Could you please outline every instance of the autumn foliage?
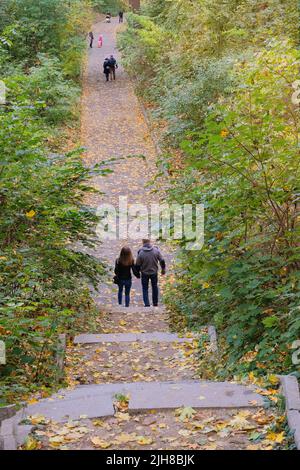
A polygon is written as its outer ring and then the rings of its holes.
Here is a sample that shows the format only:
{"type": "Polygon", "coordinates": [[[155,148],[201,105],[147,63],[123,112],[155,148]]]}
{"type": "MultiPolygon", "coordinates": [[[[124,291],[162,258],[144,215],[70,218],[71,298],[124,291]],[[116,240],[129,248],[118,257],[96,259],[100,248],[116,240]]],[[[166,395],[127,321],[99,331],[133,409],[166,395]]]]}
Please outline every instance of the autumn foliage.
{"type": "Polygon", "coordinates": [[[297,23],[298,19],[297,2],[238,0],[228,2],[199,0],[189,1],[174,0],[170,1],[144,1],[143,16],[131,15],[128,29],[120,39],[129,72],[134,74],[139,92],[154,110],[153,116],[164,124],[165,132],[161,142],[165,150],[163,164],[172,176],[168,195],[171,202],[202,203],[205,207],[205,247],[199,252],[185,251],[186,240],[181,242],[175,275],[165,299],[173,311],[182,314],[194,328],[209,322],[216,325],[223,348],[223,360],[217,367],[219,376],[253,371],[264,374],[266,370],[296,372],[297,366],[292,363],[292,344],[300,337],[299,286],[300,234],[299,215],[299,99],[295,101],[295,90],[299,69],[299,59],[297,23]],[[181,161],[178,170],[178,147],[181,151],[181,161]]]}

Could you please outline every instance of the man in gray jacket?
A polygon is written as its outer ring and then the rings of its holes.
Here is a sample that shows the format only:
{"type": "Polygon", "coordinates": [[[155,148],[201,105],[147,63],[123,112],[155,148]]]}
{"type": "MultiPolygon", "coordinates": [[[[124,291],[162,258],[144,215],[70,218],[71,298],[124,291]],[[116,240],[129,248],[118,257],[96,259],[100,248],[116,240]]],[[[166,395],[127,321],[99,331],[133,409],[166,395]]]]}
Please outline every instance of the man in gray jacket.
{"type": "Polygon", "coordinates": [[[139,250],[136,262],[136,266],[141,273],[141,277],[143,293],[143,298],[145,307],[150,307],[149,294],[149,281],[151,281],[153,306],[158,306],[158,275],[159,263],[162,270],[162,275],[164,275],[166,271],[166,264],[160,251],[158,247],[152,245],[150,239],[143,239],[143,247],[139,250]]]}

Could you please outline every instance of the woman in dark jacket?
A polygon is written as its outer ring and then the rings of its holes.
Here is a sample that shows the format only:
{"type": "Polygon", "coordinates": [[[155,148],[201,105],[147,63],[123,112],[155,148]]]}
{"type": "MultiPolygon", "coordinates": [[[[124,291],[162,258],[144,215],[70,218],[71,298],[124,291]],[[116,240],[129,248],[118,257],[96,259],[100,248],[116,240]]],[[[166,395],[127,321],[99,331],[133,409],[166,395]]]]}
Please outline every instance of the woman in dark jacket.
{"type": "Polygon", "coordinates": [[[110,74],[111,73],[110,62],[109,58],[105,58],[105,60],[103,64],[103,73],[104,73],[106,77],[106,80],[108,83],[110,74]]]}
{"type": "Polygon", "coordinates": [[[135,263],[131,249],[128,247],[123,247],[120,254],[115,263],[115,273],[117,281],[119,287],[118,296],[118,301],[119,305],[122,305],[123,290],[125,289],[125,306],[129,308],[130,302],[130,293],[132,285],[132,272],[136,277],[140,277],[138,271],[135,267],[135,263]]]}

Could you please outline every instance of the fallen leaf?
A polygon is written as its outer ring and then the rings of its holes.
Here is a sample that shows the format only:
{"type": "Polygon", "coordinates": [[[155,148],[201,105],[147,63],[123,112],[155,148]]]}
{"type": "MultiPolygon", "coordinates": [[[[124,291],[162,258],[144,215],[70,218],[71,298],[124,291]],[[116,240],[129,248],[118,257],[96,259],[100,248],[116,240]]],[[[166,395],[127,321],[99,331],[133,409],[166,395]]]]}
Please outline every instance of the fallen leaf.
{"type": "Polygon", "coordinates": [[[98,437],[92,437],[91,440],[92,443],[95,447],[105,449],[109,448],[111,445],[111,443],[109,443],[103,440],[98,437]]]}
{"type": "Polygon", "coordinates": [[[32,399],[30,399],[27,403],[31,405],[31,404],[35,404],[38,403],[38,400],[34,398],[32,399]]]}
{"type": "Polygon", "coordinates": [[[187,430],[183,429],[184,430],[179,430],[178,433],[179,434],[185,437],[187,437],[191,435],[191,432],[187,430]]]}
{"type": "Polygon", "coordinates": [[[138,436],[137,439],[137,443],[140,445],[149,445],[153,443],[153,442],[152,438],[142,437],[144,436],[138,436]]]}
{"type": "Polygon", "coordinates": [[[246,448],[246,450],[260,450],[260,446],[259,445],[251,444],[252,445],[248,445],[246,448]]]}
{"type": "Polygon", "coordinates": [[[116,442],[122,444],[124,443],[125,444],[129,442],[135,442],[137,437],[135,433],[128,434],[126,433],[121,433],[120,435],[116,437],[116,442]]]}
{"type": "Polygon", "coordinates": [[[205,445],[205,450],[215,450],[217,449],[217,445],[216,443],[212,443],[210,444],[206,446],[205,445]]]}
{"type": "Polygon", "coordinates": [[[64,436],[55,436],[50,438],[49,437],[49,442],[51,447],[58,447],[65,442],[64,436]]]}
{"type": "Polygon", "coordinates": [[[35,425],[45,423],[46,421],[46,420],[45,416],[41,415],[34,415],[30,417],[31,424],[35,425]]]}
{"type": "Polygon", "coordinates": [[[27,439],[23,448],[26,450],[30,451],[38,449],[40,447],[40,443],[32,437],[29,436],[27,439]]]}
{"type": "Polygon", "coordinates": [[[272,374],[271,373],[268,377],[268,381],[273,385],[274,385],[278,384],[280,380],[276,375],[272,374]]]}
{"type": "Polygon", "coordinates": [[[283,442],[285,438],[285,434],[284,431],[280,433],[270,432],[268,433],[266,437],[267,439],[279,444],[283,442]]]}
{"type": "Polygon", "coordinates": [[[32,211],[26,212],[26,217],[30,219],[35,218],[33,217],[37,214],[36,213],[34,210],[30,210],[32,211]]]}
{"type": "Polygon", "coordinates": [[[175,412],[179,415],[179,420],[184,421],[184,420],[193,418],[194,414],[196,414],[196,411],[191,407],[185,407],[181,409],[179,409],[175,412]]]}
{"type": "Polygon", "coordinates": [[[115,415],[115,419],[116,418],[120,421],[128,421],[130,420],[130,416],[129,413],[119,412],[118,411],[115,415]]]}

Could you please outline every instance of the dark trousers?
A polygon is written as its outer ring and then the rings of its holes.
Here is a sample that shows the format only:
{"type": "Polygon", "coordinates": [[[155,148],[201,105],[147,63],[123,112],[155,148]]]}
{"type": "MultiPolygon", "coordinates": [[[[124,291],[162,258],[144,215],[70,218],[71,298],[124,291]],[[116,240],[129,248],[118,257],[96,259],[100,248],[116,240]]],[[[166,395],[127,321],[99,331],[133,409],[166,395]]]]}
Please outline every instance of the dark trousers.
{"type": "Polygon", "coordinates": [[[115,80],[116,78],[116,71],[115,67],[111,67],[110,72],[110,74],[111,80],[115,80]]]}
{"type": "Polygon", "coordinates": [[[109,73],[105,73],[107,83],[109,80],[110,71],[109,73]]]}
{"type": "Polygon", "coordinates": [[[93,43],[94,39],[90,39],[90,48],[93,48],[93,43]]]}
{"type": "Polygon", "coordinates": [[[152,293],[152,297],[153,305],[156,306],[158,305],[158,297],[159,293],[158,288],[158,275],[156,274],[149,275],[145,274],[142,273],[142,278],[141,276],[142,283],[143,295],[143,299],[145,306],[149,307],[150,306],[149,295],[149,281],[151,281],[152,293]]]}
{"type": "Polygon", "coordinates": [[[131,279],[127,279],[125,280],[121,280],[120,279],[119,284],[118,301],[119,305],[122,305],[123,291],[125,288],[125,306],[128,307],[129,307],[130,303],[130,293],[132,285],[132,281],[131,279]]]}

